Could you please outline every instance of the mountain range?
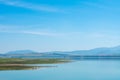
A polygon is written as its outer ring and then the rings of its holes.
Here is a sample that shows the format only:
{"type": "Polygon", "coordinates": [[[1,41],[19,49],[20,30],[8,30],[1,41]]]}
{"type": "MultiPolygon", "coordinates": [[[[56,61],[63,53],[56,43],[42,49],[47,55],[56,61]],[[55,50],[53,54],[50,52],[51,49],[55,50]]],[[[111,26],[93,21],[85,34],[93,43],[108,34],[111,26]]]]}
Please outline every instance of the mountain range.
{"type": "Polygon", "coordinates": [[[60,51],[46,52],[38,52],[30,50],[22,50],[12,51],[2,54],[0,54],[0,57],[4,57],[15,58],[34,58],[32,57],[37,58],[60,58],[72,56],[120,56],[120,46],[115,46],[117,47],[109,47],[97,48],[89,50],[83,50],[69,51],[60,51]]]}
{"type": "Polygon", "coordinates": [[[4,54],[33,54],[31,53],[35,54],[33,53],[39,53],[31,50],[17,50],[15,51],[11,51],[4,54]]]}

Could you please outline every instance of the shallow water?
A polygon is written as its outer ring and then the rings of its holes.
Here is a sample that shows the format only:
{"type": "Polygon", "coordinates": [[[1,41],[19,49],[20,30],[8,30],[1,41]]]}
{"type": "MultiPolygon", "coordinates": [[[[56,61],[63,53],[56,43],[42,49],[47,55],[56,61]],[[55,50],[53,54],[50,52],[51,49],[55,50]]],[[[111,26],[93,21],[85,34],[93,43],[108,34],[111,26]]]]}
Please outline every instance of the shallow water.
{"type": "Polygon", "coordinates": [[[49,64],[50,67],[50,65],[52,66],[56,66],[54,67],[42,68],[35,70],[14,70],[4,71],[0,71],[0,80],[120,80],[120,61],[109,61],[105,60],[107,61],[78,61],[69,63],[59,64],[49,64]]]}

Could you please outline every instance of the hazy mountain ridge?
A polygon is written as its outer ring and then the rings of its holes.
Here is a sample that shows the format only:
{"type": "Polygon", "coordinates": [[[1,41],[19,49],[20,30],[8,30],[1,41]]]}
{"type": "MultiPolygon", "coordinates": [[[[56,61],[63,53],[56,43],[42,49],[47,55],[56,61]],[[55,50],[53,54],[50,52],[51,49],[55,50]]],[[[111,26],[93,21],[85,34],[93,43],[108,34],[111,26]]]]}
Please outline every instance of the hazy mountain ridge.
{"type": "Polygon", "coordinates": [[[18,57],[22,58],[23,57],[44,57],[42,58],[56,57],[56,58],[59,57],[63,58],[61,57],[75,56],[82,56],[80,55],[87,56],[96,56],[107,55],[107,56],[111,55],[109,56],[113,55],[114,56],[119,55],[120,57],[120,46],[116,46],[118,47],[108,47],[110,48],[106,47],[102,48],[97,48],[89,50],[84,50],[70,51],[64,51],[66,52],[60,51],[46,52],[37,52],[30,50],[23,50],[11,51],[4,54],[1,54],[0,57],[16,57],[14,58],[18,57]]]}
{"type": "Polygon", "coordinates": [[[35,53],[39,53],[31,50],[17,50],[15,51],[11,51],[4,54],[24,54],[35,53]]]}

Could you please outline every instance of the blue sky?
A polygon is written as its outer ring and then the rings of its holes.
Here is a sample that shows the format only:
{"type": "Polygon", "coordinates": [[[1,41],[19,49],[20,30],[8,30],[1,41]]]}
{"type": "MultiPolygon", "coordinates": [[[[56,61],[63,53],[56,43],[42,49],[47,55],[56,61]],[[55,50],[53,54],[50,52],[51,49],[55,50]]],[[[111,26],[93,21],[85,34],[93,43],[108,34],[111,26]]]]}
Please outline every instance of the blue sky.
{"type": "Polygon", "coordinates": [[[108,47],[120,45],[120,21],[120,15],[119,17],[120,11],[120,4],[119,6],[120,1],[118,0],[0,0],[0,53],[5,52],[13,50],[17,50],[28,49],[42,52],[45,51],[70,51],[75,50],[90,49],[98,47],[108,47]]]}

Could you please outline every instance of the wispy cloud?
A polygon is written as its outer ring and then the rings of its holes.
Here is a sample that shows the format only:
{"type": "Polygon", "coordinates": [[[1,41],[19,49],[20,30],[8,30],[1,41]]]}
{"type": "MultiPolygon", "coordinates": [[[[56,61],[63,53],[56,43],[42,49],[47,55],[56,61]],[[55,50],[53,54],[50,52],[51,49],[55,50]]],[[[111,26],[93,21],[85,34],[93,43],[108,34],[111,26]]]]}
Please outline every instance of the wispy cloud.
{"type": "Polygon", "coordinates": [[[98,1],[101,3],[95,2],[84,2],[82,3],[88,6],[96,7],[96,8],[108,10],[115,10],[109,6],[111,4],[107,3],[104,3],[104,1],[98,1]]]}
{"type": "Polygon", "coordinates": [[[76,35],[76,36],[80,36],[82,34],[78,32],[60,32],[59,30],[59,32],[55,30],[47,29],[29,29],[29,26],[28,29],[22,29],[20,28],[24,26],[10,26],[0,25],[0,33],[6,33],[19,34],[33,35],[42,36],[55,37],[68,37],[76,35]]]}
{"type": "Polygon", "coordinates": [[[63,34],[51,32],[46,32],[38,31],[40,32],[36,31],[23,31],[20,33],[27,34],[37,35],[44,36],[61,36],[63,34]]]}
{"type": "Polygon", "coordinates": [[[108,7],[102,4],[95,3],[91,2],[85,2],[84,4],[89,6],[93,6],[98,8],[105,9],[107,8],[108,10],[108,7]]]}
{"type": "Polygon", "coordinates": [[[54,12],[63,12],[63,11],[57,8],[50,6],[45,6],[41,4],[39,5],[34,4],[26,2],[20,2],[20,0],[19,1],[17,0],[12,1],[14,0],[0,0],[0,3],[7,5],[18,7],[24,8],[28,9],[41,11],[54,12]]]}
{"type": "Polygon", "coordinates": [[[88,39],[89,38],[96,39],[97,38],[98,39],[107,38],[111,39],[109,38],[115,38],[113,39],[118,38],[118,36],[114,36],[107,33],[99,33],[95,32],[97,33],[93,33],[87,32],[89,33],[83,32],[85,33],[81,32],[60,32],[48,31],[44,31],[40,30],[42,31],[28,30],[12,30],[8,29],[10,30],[6,29],[0,29],[0,33],[7,33],[12,34],[10,33],[15,34],[20,34],[33,35],[38,36],[53,37],[68,38],[72,37],[79,38],[79,37],[88,39]]]}
{"type": "Polygon", "coordinates": [[[99,32],[84,32],[80,31],[82,32],[73,31],[67,32],[69,31],[63,31],[65,32],[59,31],[48,29],[29,29],[31,28],[25,29],[19,29],[24,26],[8,26],[0,25],[0,33],[8,33],[12,34],[10,33],[15,34],[19,34],[34,35],[40,36],[53,37],[68,38],[74,37],[77,38],[81,37],[82,38],[89,39],[87,38],[92,39],[90,38],[95,39],[99,39],[110,38],[108,39],[112,38],[116,39],[120,37],[118,37],[119,35],[118,36],[119,32],[120,31],[116,32],[107,31],[103,32],[105,31],[99,32]]]}
{"type": "Polygon", "coordinates": [[[7,33],[20,34],[34,35],[43,36],[49,36],[53,37],[58,36],[62,36],[63,34],[64,33],[59,33],[47,30],[46,31],[44,30],[33,30],[29,29],[25,30],[26,29],[20,29],[20,27],[23,27],[21,26],[20,25],[18,29],[18,26],[15,27],[14,25],[14,27],[10,26],[8,26],[0,25],[0,33],[7,33]]]}
{"type": "Polygon", "coordinates": [[[38,31],[40,32],[36,31],[20,31],[18,30],[14,31],[10,30],[12,31],[8,30],[0,30],[0,33],[8,33],[19,34],[23,34],[32,35],[45,36],[50,36],[53,37],[62,35],[58,33],[46,32],[38,31]]]}

